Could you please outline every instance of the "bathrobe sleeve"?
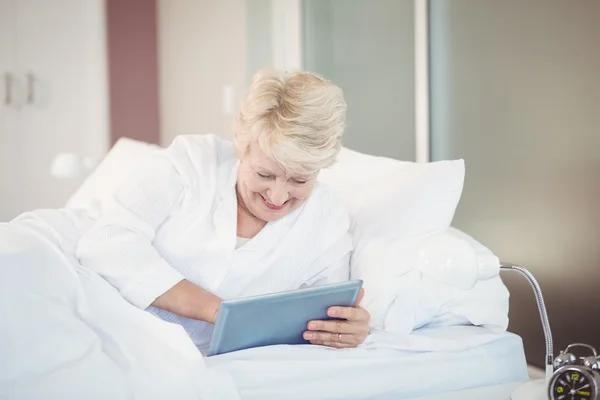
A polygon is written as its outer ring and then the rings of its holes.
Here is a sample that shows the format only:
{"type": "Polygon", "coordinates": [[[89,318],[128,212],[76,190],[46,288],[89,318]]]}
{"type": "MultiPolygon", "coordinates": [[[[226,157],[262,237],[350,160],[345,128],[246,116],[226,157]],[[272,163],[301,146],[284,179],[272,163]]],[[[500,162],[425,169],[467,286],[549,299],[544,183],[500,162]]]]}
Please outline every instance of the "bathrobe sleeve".
{"type": "Polygon", "coordinates": [[[153,246],[156,231],[181,202],[185,189],[185,185],[181,176],[168,158],[159,153],[137,172],[114,194],[105,211],[92,228],[81,239],[75,252],[81,264],[94,270],[116,288],[124,298],[139,308],[145,309],[158,297],[184,278],[180,273],[167,263],[153,246]]]}

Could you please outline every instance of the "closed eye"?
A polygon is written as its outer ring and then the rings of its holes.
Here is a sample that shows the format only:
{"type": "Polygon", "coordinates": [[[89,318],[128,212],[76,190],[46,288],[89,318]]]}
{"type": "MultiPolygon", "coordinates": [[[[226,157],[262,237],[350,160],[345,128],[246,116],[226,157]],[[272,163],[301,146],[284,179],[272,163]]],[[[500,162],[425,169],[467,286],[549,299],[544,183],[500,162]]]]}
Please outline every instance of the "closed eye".
{"type": "Polygon", "coordinates": [[[292,180],[295,184],[302,185],[306,184],[308,182],[305,180],[292,179],[292,180]]]}
{"type": "Polygon", "coordinates": [[[264,174],[257,172],[257,174],[260,178],[265,179],[269,179],[273,178],[273,175],[265,174],[264,174]]]}

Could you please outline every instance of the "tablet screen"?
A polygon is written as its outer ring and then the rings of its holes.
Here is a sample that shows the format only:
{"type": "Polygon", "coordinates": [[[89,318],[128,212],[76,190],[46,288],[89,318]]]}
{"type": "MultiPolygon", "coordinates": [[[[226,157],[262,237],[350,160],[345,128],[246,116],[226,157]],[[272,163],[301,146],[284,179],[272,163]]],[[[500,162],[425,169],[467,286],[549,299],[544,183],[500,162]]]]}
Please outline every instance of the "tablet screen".
{"type": "Polygon", "coordinates": [[[327,316],[327,309],[332,306],[354,306],[363,283],[361,279],[344,282],[245,298],[222,302],[219,311],[208,354],[209,356],[256,347],[283,344],[311,344],[302,337],[307,328],[308,322],[312,320],[329,320],[334,318],[327,316]]]}

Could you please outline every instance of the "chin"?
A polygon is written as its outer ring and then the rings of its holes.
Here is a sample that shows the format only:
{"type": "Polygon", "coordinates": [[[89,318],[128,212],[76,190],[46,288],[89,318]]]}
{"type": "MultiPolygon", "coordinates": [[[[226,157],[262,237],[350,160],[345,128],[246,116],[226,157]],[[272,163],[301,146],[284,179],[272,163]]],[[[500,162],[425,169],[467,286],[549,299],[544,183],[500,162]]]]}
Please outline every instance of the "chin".
{"type": "Polygon", "coordinates": [[[263,213],[260,215],[260,219],[263,221],[268,222],[273,222],[278,220],[284,217],[288,213],[280,213],[276,214],[270,213],[263,213]]]}
{"type": "Polygon", "coordinates": [[[271,210],[265,207],[264,205],[260,204],[260,217],[265,221],[269,222],[277,220],[285,216],[291,212],[292,208],[289,204],[280,210],[271,210]]]}

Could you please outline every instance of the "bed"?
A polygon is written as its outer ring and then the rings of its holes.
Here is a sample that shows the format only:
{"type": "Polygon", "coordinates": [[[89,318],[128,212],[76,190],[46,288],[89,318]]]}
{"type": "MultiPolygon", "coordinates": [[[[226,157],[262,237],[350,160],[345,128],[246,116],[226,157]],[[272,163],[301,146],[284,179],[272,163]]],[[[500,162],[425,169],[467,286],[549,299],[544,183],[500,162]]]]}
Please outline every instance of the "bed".
{"type": "Polygon", "coordinates": [[[365,280],[365,305],[372,314],[372,332],[359,349],[337,350],[315,346],[272,346],[207,357],[194,346],[181,327],[162,321],[124,301],[115,289],[92,271],[79,269],[72,254],[76,239],[93,217],[93,208],[101,206],[103,194],[118,185],[118,178],[154,147],[129,140],[120,140],[62,210],[36,210],[0,226],[0,356],[0,398],[21,399],[171,399],[372,399],[505,399],[518,384],[529,379],[521,338],[506,331],[508,323],[508,293],[499,276],[499,258],[473,238],[449,225],[462,191],[465,164],[460,160],[420,165],[364,155],[345,149],[336,168],[323,174],[322,180],[340,193],[352,214],[356,249],[352,269],[353,276],[365,280]],[[382,194],[384,199],[374,204],[369,193],[382,194]]]}
{"type": "MultiPolygon", "coordinates": [[[[233,376],[242,397],[246,399],[270,399],[281,398],[284,393],[286,399],[326,398],[331,399],[402,399],[445,394],[486,386],[492,386],[521,381],[526,375],[521,338],[509,333],[497,335],[491,335],[486,343],[459,351],[418,351],[376,348],[372,349],[359,349],[341,352],[309,346],[283,348],[276,346],[272,348],[249,350],[231,354],[208,358],[206,365],[229,372],[233,376]]],[[[465,337],[487,335],[483,328],[465,327],[426,328],[415,331],[413,337],[424,340],[440,338],[460,340],[465,337]]],[[[398,345],[403,338],[397,338],[398,345]]],[[[490,399],[494,397],[480,397],[490,399]]]]}

